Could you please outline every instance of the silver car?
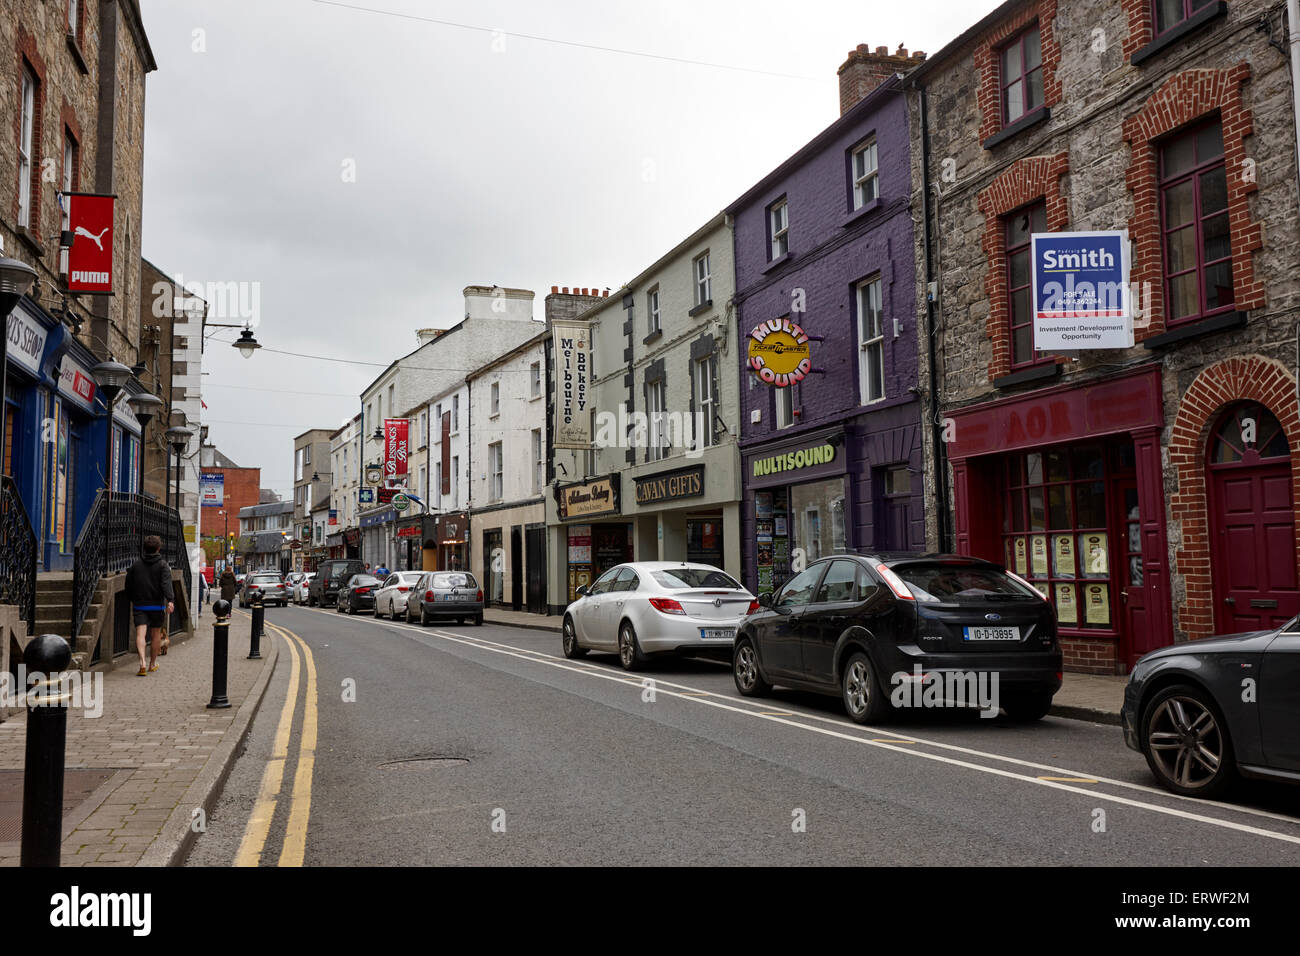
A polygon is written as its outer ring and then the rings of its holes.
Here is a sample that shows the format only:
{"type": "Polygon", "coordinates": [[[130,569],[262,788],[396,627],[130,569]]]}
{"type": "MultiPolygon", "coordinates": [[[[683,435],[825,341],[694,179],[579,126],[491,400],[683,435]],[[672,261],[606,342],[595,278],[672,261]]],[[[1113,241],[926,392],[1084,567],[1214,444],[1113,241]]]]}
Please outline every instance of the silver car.
{"type": "Polygon", "coordinates": [[[422,571],[402,571],[390,573],[383,581],[383,586],[375,593],[374,615],[377,617],[386,616],[395,621],[406,612],[406,604],[409,593],[423,575],[422,571]]]}
{"type": "Polygon", "coordinates": [[[616,566],[600,576],[589,588],[578,588],[579,598],[566,609],[562,626],[562,647],[566,658],[584,657],[588,650],[617,651],[623,668],[632,671],[644,664],[648,655],[677,652],[719,651],[730,654],[739,622],[758,605],[752,594],[724,572],[713,566],[683,562],[637,562],[616,566]]]}
{"type": "Polygon", "coordinates": [[[299,605],[306,605],[309,586],[317,573],[313,571],[301,572],[298,579],[292,586],[291,597],[294,604],[299,605]]]}
{"type": "Polygon", "coordinates": [[[413,588],[408,592],[405,611],[407,623],[418,621],[424,627],[437,618],[451,618],[461,625],[469,618],[477,627],[483,624],[483,591],[472,573],[460,571],[435,571],[423,573],[413,588]]]}

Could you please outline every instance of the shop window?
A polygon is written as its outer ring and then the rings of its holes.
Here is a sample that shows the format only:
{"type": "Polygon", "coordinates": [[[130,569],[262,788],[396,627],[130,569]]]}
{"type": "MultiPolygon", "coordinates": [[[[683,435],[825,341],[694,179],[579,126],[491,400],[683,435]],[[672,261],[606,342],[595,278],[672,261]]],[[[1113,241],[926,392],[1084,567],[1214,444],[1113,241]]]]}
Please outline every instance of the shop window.
{"type": "Polygon", "coordinates": [[[791,387],[774,388],[775,418],[775,425],[778,430],[790,427],[793,423],[793,391],[791,387]]]}
{"type": "Polygon", "coordinates": [[[1290,457],[1289,445],[1279,421],[1271,412],[1257,403],[1244,403],[1225,415],[1215,433],[1211,447],[1210,464],[1228,464],[1246,461],[1290,457]]]}
{"type": "Polygon", "coordinates": [[[1009,322],[1012,348],[1012,367],[1025,367],[1051,358],[1033,347],[1032,258],[1031,243],[1033,233],[1047,232],[1047,208],[1045,202],[1038,202],[1006,217],[1004,221],[1005,235],[1009,322]]]}
{"type": "Polygon", "coordinates": [[[999,56],[1000,70],[1000,82],[1003,126],[1008,126],[1042,106],[1044,102],[1040,31],[1036,24],[1017,36],[1001,49],[999,56]]]}
{"type": "Polygon", "coordinates": [[[1061,628],[1111,632],[1116,630],[1115,609],[1111,600],[1109,477],[1126,469],[1118,445],[1093,444],[1012,455],[1006,459],[1003,510],[1003,535],[1006,566],[1027,580],[1055,605],[1061,628]]]}
{"type": "Polygon", "coordinates": [[[1168,322],[1172,324],[1230,309],[1234,302],[1227,180],[1221,122],[1217,118],[1174,135],[1159,145],[1161,215],[1168,322]]]}

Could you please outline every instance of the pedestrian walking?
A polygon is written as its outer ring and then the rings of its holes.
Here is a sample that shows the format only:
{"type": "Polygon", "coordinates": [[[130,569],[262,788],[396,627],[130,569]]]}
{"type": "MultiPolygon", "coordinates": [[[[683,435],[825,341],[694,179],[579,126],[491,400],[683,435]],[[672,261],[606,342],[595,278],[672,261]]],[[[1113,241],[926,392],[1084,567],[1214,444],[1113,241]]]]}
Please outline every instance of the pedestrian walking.
{"type": "Polygon", "coordinates": [[[205,575],[200,571],[199,580],[200,599],[198,613],[201,618],[203,609],[204,604],[207,603],[207,598],[209,589],[207,583],[205,575]]]}
{"type": "Polygon", "coordinates": [[[223,572],[219,580],[221,600],[233,603],[237,588],[237,580],[236,576],[231,568],[227,567],[223,572]]]}
{"type": "Polygon", "coordinates": [[[132,605],[134,625],[136,629],[136,645],[140,660],[139,677],[157,669],[157,657],[163,652],[163,633],[167,616],[174,611],[174,595],[170,565],[161,557],[161,539],[154,534],[144,538],[144,554],[126,573],[126,594],[132,605]],[[146,664],[146,636],[151,637],[149,658],[146,664]]]}

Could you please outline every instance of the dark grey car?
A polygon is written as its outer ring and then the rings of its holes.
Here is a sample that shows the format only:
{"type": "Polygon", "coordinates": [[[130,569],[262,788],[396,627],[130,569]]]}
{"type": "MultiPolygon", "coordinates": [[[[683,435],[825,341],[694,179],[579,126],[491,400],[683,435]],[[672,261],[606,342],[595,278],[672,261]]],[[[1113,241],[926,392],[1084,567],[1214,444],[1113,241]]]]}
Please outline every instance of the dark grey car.
{"type": "Polygon", "coordinates": [[[481,626],[483,622],[483,593],[472,573],[460,571],[435,571],[425,573],[407,595],[406,620],[410,623],[418,620],[422,626],[437,618],[451,618],[461,625],[468,619],[481,626]]]}
{"type": "Polygon", "coordinates": [[[1300,617],[1275,629],[1188,642],[1150,652],[1138,661],[1127,684],[1121,718],[1125,744],[1144,754],[1156,779],[1164,788],[1187,796],[1212,797],[1227,791],[1237,775],[1300,783],[1300,617]]]}

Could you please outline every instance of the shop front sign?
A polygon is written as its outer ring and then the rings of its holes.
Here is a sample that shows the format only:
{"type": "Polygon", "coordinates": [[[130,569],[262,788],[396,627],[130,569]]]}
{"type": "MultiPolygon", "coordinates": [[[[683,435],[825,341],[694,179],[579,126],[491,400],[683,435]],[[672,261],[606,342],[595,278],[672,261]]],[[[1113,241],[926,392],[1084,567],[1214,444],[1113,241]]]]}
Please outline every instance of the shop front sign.
{"type": "Polygon", "coordinates": [[[559,510],[561,521],[579,517],[591,517],[619,513],[619,476],[613,475],[592,482],[559,488],[559,510]]]}
{"type": "Polygon", "coordinates": [[[416,538],[421,536],[421,529],[419,525],[400,528],[396,531],[396,537],[401,538],[416,538]]]}
{"type": "Polygon", "coordinates": [[[752,465],[752,476],[756,478],[784,472],[794,471],[833,463],[836,457],[836,447],[829,443],[810,447],[762,458],[755,458],[752,465]]]}
{"type": "Polygon", "coordinates": [[[702,496],[705,492],[704,481],[704,465],[637,478],[635,480],[636,501],[638,505],[654,504],[702,496]]]}
{"type": "Polygon", "coordinates": [[[751,369],[764,383],[777,387],[786,387],[803,381],[811,370],[811,361],[809,337],[800,326],[785,318],[764,321],[751,330],[748,339],[748,362],[751,369]]]}

